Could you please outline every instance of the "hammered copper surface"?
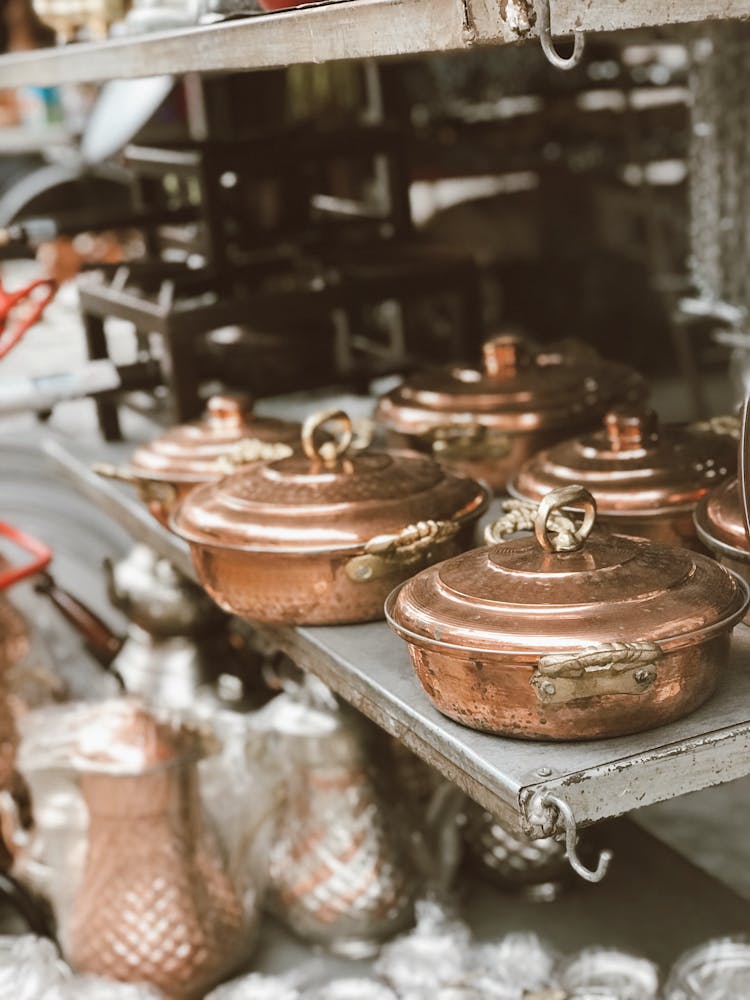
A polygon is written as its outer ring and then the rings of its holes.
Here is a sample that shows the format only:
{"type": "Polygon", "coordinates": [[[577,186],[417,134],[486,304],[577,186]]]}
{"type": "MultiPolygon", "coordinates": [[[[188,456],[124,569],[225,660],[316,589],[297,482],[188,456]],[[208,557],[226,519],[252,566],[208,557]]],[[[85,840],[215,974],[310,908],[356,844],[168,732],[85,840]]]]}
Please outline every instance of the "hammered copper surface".
{"type": "Polygon", "coordinates": [[[536,454],[520,468],[508,488],[512,495],[537,503],[552,489],[576,483],[581,484],[596,496],[599,522],[620,533],[637,535],[667,544],[699,546],[691,514],[700,498],[737,469],[737,443],[733,436],[687,425],[660,424],[654,412],[640,407],[628,407],[610,411],[604,418],[603,427],[596,432],[567,440],[536,454]]]}
{"type": "Polygon", "coordinates": [[[454,366],[433,370],[413,376],[379,400],[375,418],[389,431],[389,445],[430,451],[446,465],[488,482],[497,491],[502,490],[513,473],[537,451],[569,436],[573,431],[595,426],[607,409],[619,402],[636,401],[646,396],[643,380],[631,368],[602,360],[590,349],[572,342],[543,350],[535,350],[518,335],[499,335],[485,344],[482,370],[454,366]]]}
{"type": "Polygon", "coordinates": [[[74,902],[67,947],[71,964],[78,970],[126,981],[148,981],[176,1000],[200,998],[245,956],[249,942],[241,901],[224,868],[215,840],[205,823],[200,798],[194,745],[180,746],[181,734],[170,733],[143,712],[134,712],[128,720],[128,708],[112,711],[105,708],[79,763],[81,786],[90,817],[85,872],[74,902]],[[120,773],[110,768],[124,764],[132,771],[140,760],[140,773],[120,773]],[[113,739],[110,746],[105,738],[110,725],[113,739]],[[133,737],[132,754],[127,743],[129,734],[133,737]]]}
{"type": "Polygon", "coordinates": [[[198,487],[177,510],[170,524],[175,532],[189,542],[198,578],[209,593],[225,610],[260,621],[294,624],[339,624],[381,619],[383,602],[391,589],[418,569],[472,545],[473,527],[488,502],[487,490],[467,477],[451,475],[429,458],[413,454],[370,451],[352,454],[346,450],[349,437],[311,447],[311,432],[336,416],[351,430],[345,414],[321,414],[307,426],[306,454],[250,467],[218,483],[198,487]]]}
{"type": "Polygon", "coordinates": [[[747,609],[747,593],[737,578],[701,554],[595,530],[586,539],[584,531],[554,538],[548,520],[555,510],[570,503],[575,487],[548,495],[535,523],[538,537],[524,538],[469,552],[423,571],[389,597],[385,610],[391,626],[408,642],[412,663],[427,694],[443,713],[471,727],[518,737],[558,739],[582,739],[625,734],[657,726],[692,711],[712,693],[728,655],[730,631],[747,609]]]}

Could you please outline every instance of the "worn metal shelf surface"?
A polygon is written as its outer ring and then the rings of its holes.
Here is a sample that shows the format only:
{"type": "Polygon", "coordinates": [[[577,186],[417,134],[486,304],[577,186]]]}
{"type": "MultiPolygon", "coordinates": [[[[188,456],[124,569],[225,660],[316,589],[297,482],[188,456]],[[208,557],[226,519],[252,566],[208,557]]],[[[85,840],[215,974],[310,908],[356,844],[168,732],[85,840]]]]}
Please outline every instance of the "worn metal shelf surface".
{"type": "MultiPolygon", "coordinates": [[[[210,25],[113,39],[106,42],[70,45],[56,49],[0,57],[0,87],[92,81],[170,73],[231,71],[277,67],[291,64],[343,59],[401,56],[466,49],[481,45],[502,44],[535,37],[537,20],[534,0],[330,0],[300,8],[210,25]]],[[[586,0],[551,0],[552,32],[615,30],[657,26],[715,18],[749,18],[750,0],[586,0]]]]}
{"type": "MultiPolygon", "coordinates": [[[[565,744],[530,742],[500,738],[470,730],[446,719],[432,707],[412,672],[405,644],[382,622],[357,626],[262,630],[304,667],[317,675],[338,693],[512,826],[524,828],[528,798],[537,790],[550,790],[567,800],[579,824],[587,824],[750,774],[750,629],[742,625],[736,630],[730,666],[717,693],[705,706],[681,721],[641,735],[615,739],[565,744]]],[[[159,527],[131,492],[90,473],[89,460],[122,460],[133,446],[84,446],[50,439],[46,450],[80,489],[134,535],[148,542],[188,573],[193,573],[185,544],[159,527]]]]}

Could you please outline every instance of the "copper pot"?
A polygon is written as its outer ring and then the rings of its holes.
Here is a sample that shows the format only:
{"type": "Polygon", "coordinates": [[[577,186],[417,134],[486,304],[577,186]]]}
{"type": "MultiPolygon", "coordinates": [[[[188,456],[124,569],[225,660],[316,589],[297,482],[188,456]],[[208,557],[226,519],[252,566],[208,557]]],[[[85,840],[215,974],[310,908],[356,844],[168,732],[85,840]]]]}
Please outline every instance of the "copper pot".
{"type": "Polygon", "coordinates": [[[134,485],[150,511],[162,524],[166,525],[173,511],[193,487],[203,483],[216,481],[248,463],[279,458],[290,455],[299,438],[299,424],[254,416],[250,397],[240,395],[217,395],[208,400],[206,413],[201,420],[175,427],[134,452],[129,465],[122,467],[100,464],[93,467],[98,474],[134,485]]]}
{"type": "Polygon", "coordinates": [[[522,466],[507,488],[513,496],[538,504],[551,489],[580,483],[596,496],[599,523],[619,533],[636,535],[666,544],[683,545],[700,550],[692,515],[697,503],[706,492],[736,470],[738,422],[693,425],[659,424],[656,413],[642,407],[628,407],[609,411],[604,418],[603,428],[593,433],[567,440],[535,455],[522,466]]]}
{"type": "Polygon", "coordinates": [[[375,418],[387,428],[389,443],[395,447],[412,447],[433,453],[441,462],[489,483],[499,493],[514,473],[532,454],[570,436],[572,432],[594,427],[606,411],[618,402],[635,401],[646,396],[643,379],[628,367],[602,360],[591,348],[572,342],[536,352],[518,335],[500,335],[485,343],[483,370],[455,366],[425,372],[410,378],[379,400],[375,418]]]}
{"type": "Polygon", "coordinates": [[[385,614],[394,630],[408,642],[412,662],[426,693],[441,712],[473,728],[515,737],[576,740],[621,735],[649,729],[685,715],[708,699],[728,658],[731,630],[748,608],[748,587],[742,580],[707,557],[685,549],[660,545],[646,540],[594,530],[596,505],[592,496],[578,485],[550,492],[539,506],[532,535],[469,552],[420,573],[388,597],[385,614]],[[585,517],[581,526],[559,512],[570,505],[584,505],[585,517]]]}
{"type": "MultiPolygon", "coordinates": [[[[710,492],[697,505],[694,515],[694,523],[698,538],[711,552],[720,563],[740,575],[750,585],[750,538],[745,527],[742,511],[739,482],[737,478],[733,478],[710,492]]],[[[746,620],[750,621],[750,614],[746,620]]]]}
{"type": "Polygon", "coordinates": [[[174,513],[169,527],[189,542],[198,578],[212,597],[227,611],[259,621],[289,624],[341,624],[381,619],[384,600],[391,588],[422,567],[461,551],[472,544],[473,526],[489,502],[486,489],[466,477],[452,475],[428,458],[412,454],[370,451],[350,453],[351,421],[339,410],[309,417],[302,432],[303,454],[249,467],[222,481],[196,488],[174,513]],[[341,438],[320,444],[317,431],[334,418],[344,427],[341,438]]]}

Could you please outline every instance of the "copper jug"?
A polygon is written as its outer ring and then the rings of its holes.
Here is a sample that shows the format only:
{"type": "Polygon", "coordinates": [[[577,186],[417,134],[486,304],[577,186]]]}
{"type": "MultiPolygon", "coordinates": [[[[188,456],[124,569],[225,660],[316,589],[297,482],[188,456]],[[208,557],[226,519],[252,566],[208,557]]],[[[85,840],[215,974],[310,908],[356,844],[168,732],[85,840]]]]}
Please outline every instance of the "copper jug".
{"type": "MultiPolygon", "coordinates": [[[[393,815],[389,823],[389,802],[375,781],[367,763],[367,736],[359,719],[337,704],[333,695],[317,682],[314,705],[286,694],[277,699],[276,731],[286,766],[286,799],[270,855],[269,891],[272,909],[300,936],[326,945],[330,950],[352,957],[375,953],[378,943],[412,922],[415,885],[407,842],[402,839],[393,815]]],[[[305,684],[309,695],[312,678],[305,684]]]]}
{"type": "Polygon", "coordinates": [[[146,981],[161,988],[169,998],[199,998],[247,955],[249,930],[239,897],[229,878],[201,809],[196,761],[205,754],[195,731],[161,722],[129,701],[103,704],[80,739],[76,765],[81,774],[81,788],[89,813],[88,848],[84,875],[73,905],[68,945],[69,958],[75,969],[126,981],[146,981]]]}

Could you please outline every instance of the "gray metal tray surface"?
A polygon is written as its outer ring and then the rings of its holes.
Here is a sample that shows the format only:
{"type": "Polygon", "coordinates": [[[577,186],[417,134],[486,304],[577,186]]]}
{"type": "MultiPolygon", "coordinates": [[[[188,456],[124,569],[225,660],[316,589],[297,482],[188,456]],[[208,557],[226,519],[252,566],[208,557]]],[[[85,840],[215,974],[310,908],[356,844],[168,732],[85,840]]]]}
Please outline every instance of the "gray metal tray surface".
{"type": "MultiPolygon", "coordinates": [[[[383,622],[353,626],[316,628],[262,628],[263,633],[347,700],[515,829],[528,829],[527,803],[535,791],[549,791],[566,800],[580,826],[750,774],[750,629],[741,624],[735,632],[730,664],[713,699],[682,721],[642,734],[622,738],[574,743],[544,743],[502,738],[477,732],[450,721],[433,708],[412,671],[406,646],[383,622]]],[[[113,516],[121,526],[171,559],[180,569],[193,575],[186,545],[159,526],[132,492],[113,482],[99,479],[89,469],[91,459],[119,461],[132,451],[132,445],[83,445],[49,439],[44,447],[78,489],[113,516]]]]}
{"type": "MultiPolygon", "coordinates": [[[[535,37],[539,28],[535,0],[328,0],[299,8],[208,25],[122,37],[98,43],[79,43],[42,51],[9,54],[0,58],[0,87],[94,81],[174,73],[250,70],[329,60],[402,56],[467,49],[482,45],[497,45],[535,37]]],[[[552,32],[615,30],[657,26],[716,18],[742,18],[750,16],[750,0],[586,0],[551,0],[552,32]]]]}

